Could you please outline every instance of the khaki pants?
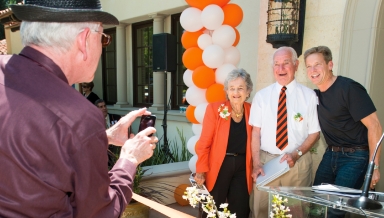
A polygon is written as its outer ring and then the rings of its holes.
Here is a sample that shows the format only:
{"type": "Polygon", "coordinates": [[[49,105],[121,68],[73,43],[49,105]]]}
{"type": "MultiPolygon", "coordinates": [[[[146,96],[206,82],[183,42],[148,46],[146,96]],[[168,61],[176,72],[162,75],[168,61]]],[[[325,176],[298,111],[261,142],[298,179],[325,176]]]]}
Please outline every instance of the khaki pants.
{"type": "MultiPolygon", "coordinates": [[[[290,169],[287,173],[267,184],[267,186],[286,186],[303,187],[307,187],[311,186],[312,180],[312,158],[310,152],[307,152],[296,162],[294,167],[290,169]]],[[[268,192],[260,191],[257,188],[254,182],[253,190],[251,194],[250,199],[251,217],[256,218],[269,218],[268,209],[269,199],[268,192]]],[[[276,157],[280,155],[274,155],[264,151],[260,151],[260,162],[263,164],[276,157]]]]}

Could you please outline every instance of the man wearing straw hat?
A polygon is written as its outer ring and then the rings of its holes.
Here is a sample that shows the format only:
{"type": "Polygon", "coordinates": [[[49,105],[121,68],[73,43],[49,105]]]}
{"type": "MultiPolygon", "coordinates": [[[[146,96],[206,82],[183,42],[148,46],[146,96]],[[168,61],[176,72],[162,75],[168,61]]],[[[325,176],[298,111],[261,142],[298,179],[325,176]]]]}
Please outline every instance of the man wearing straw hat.
{"type": "Polygon", "coordinates": [[[155,132],[155,128],[149,128],[137,134],[128,136],[127,130],[136,117],[149,113],[145,108],[131,112],[106,131],[101,112],[91,104],[78,92],[70,86],[75,83],[92,81],[103,47],[110,43],[111,38],[103,32],[103,24],[118,25],[118,18],[101,10],[100,0],[25,0],[24,5],[11,5],[14,15],[22,21],[20,30],[22,41],[25,47],[18,55],[0,56],[0,158],[2,162],[0,166],[0,217],[119,217],[132,196],[132,185],[137,165],[152,155],[158,138],[146,136],[155,132]],[[107,144],[121,145],[122,149],[119,160],[110,172],[107,168],[107,144]]]}

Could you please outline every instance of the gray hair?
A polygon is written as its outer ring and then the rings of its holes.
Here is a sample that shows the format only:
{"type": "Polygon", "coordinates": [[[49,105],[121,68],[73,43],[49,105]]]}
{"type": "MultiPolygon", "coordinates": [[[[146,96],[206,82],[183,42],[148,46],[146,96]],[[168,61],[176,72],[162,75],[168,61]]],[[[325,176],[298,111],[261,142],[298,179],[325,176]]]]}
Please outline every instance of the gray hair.
{"type": "Polygon", "coordinates": [[[69,51],[76,39],[77,35],[87,27],[93,30],[97,30],[100,25],[99,23],[91,22],[67,23],[43,22],[35,22],[23,21],[21,24],[20,30],[23,46],[35,45],[40,47],[51,48],[55,48],[55,53],[61,54],[69,51]]]}
{"type": "Polygon", "coordinates": [[[96,100],[94,104],[95,104],[97,107],[99,103],[104,103],[106,102],[102,99],[97,99],[99,100],[96,100]]]}
{"type": "MultiPolygon", "coordinates": [[[[224,83],[224,90],[227,91],[228,89],[228,84],[229,82],[234,80],[238,78],[242,78],[245,82],[247,87],[247,91],[252,92],[253,88],[253,83],[251,79],[250,74],[248,73],[243,69],[235,69],[231,71],[227,76],[224,83]]],[[[247,98],[248,100],[248,97],[247,98]]]]}
{"type": "Polygon", "coordinates": [[[285,46],[281,47],[276,50],[275,51],[272,58],[272,67],[274,64],[274,59],[275,55],[277,52],[285,50],[285,51],[289,51],[291,54],[292,61],[293,65],[296,65],[296,60],[297,62],[298,58],[296,51],[291,47],[290,47],[285,46]]]}

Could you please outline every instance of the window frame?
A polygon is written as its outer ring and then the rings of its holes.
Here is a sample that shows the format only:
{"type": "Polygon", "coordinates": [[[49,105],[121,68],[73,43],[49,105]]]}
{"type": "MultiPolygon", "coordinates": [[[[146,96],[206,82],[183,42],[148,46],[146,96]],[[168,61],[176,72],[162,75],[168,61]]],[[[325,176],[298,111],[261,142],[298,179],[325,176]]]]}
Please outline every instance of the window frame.
{"type": "MultiPolygon", "coordinates": [[[[176,36],[177,56],[177,64],[176,71],[171,73],[171,109],[178,110],[180,106],[187,106],[189,105],[187,101],[186,100],[184,104],[179,104],[178,99],[178,89],[180,86],[182,90],[187,90],[188,88],[183,81],[183,75],[186,69],[187,69],[182,62],[182,56],[186,49],[182,46],[181,39],[181,37],[184,31],[180,23],[180,19],[181,13],[177,13],[179,14],[175,14],[171,15],[171,34],[176,36]],[[181,79],[182,83],[178,83],[178,79],[181,79]],[[177,30],[182,30],[182,32],[177,32],[177,30]]],[[[185,94],[184,92],[184,96],[185,98],[185,94]]]]}
{"type": "Polygon", "coordinates": [[[103,32],[112,36],[113,43],[112,43],[106,48],[102,48],[102,55],[101,59],[102,61],[102,80],[103,100],[105,101],[106,105],[113,105],[117,103],[117,61],[116,42],[117,42],[116,35],[116,28],[114,27],[115,28],[104,29],[104,31],[103,32]],[[109,98],[107,85],[108,78],[107,71],[113,69],[114,69],[115,79],[116,77],[115,86],[115,92],[116,96],[113,97],[116,99],[116,101],[114,101],[109,98]],[[108,67],[107,69],[107,53],[114,53],[114,67],[108,67]]]}
{"type": "Polygon", "coordinates": [[[132,66],[133,88],[133,106],[136,107],[148,107],[152,106],[153,102],[153,78],[152,61],[152,57],[148,57],[150,58],[150,65],[148,66],[144,66],[144,68],[149,68],[152,74],[152,93],[150,90],[150,83],[148,84],[149,94],[149,98],[152,98],[152,102],[147,103],[139,102],[137,101],[139,100],[138,95],[138,86],[139,88],[138,81],[138,70],[137,70],[139,67],[137,63],[138,63],[137,43],[137,32],[139,29],[148,27],[152,26],[152,33],[150,38],[150,42],[147,46],[151,53],[152,53],[152,46],[153,24],[153,20],[148,20],[146,21],[141,22],[133,24],[132,25],[132,60],[133,62],[132,66]]]}

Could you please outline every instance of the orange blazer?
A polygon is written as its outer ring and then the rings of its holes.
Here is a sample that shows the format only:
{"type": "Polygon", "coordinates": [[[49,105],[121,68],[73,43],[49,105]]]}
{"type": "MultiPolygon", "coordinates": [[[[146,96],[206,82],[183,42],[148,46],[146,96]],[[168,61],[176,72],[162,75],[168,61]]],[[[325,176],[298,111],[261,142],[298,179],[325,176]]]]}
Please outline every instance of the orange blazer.
{"type": "MultiPolygon", "coordinates": [[[[195,150],[198,157],[196,165],[196,172],[201,173],[206,172],[206,186],[209,191],[213,189],[221,166],[226,154],[228,140],[231,120],[230,115],[227,120],[219,116],[218,110],[221,104],[223,104],[228,107],[228,111],[232,113],[232,109],[228,100],[228,101],[211,103],[207,106],[203,122],[203,126],[200,138],[196,144],[195,150]]],[[[252,127],[248,124],[250,109],[250,104],[246,102],[244,104],[244,109],[247,135],[246,156],[246,175],[249,194],[252,191],[253,183],[251,175],[252,171],[251,144],[251,135],[252,127]]]]}

